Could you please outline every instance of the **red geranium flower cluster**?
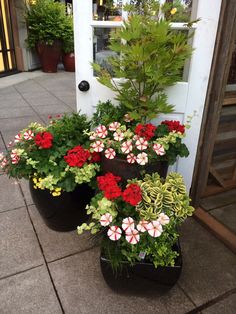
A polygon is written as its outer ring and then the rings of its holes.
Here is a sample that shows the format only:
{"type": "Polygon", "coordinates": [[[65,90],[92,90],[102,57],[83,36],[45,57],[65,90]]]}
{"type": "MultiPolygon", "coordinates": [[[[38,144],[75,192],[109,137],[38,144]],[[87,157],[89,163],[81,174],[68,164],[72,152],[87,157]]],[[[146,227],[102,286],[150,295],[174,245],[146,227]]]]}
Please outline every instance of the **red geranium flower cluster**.
{"type": "Polygon", "coordinates": [[[122,191],[120,187],[118,186],[118,182],[122,179],[118,176],[116,176],[111,173],[108,173],[103,176],[101,176],[97,177],[97,180],[99,189],[103,191],[106,198],[110,200],[114,199],[122,195],[122,191]]]}
{"type": "Polygon", "coordinates": [[[164,122],[163,120],[161,124],[163,124],[167,125],[170,132],[177,131],[175,132],[179,132],[183,134],[185,131],[185,126],[183,125],[181,125],[179,121],[171,120],[165,120],[164,122]]]}
{"type": "Polygon", "coordinates": [[[49,132],[44,131],[46,132],[41,132],[37,133],[34,139],[35,143],[38,147],[47,149],[52,147],[53,135],[49,132]]]}
{"type": "Polygon", "coordinates": [[[146,140],[150,140],[154,135],[155,131],[157,127],[150,123],[146,124],[138,124],[135,129],[135,134],[139,135],[141,137],[145,138],[146,140]]]}
{"type": "Polygon", "coordinates": [[[66,156],[64,156],[64,160],[66,161],[69,166],[74,167],[81,167],[86,163],[90,156],[90,152],[79,145],[68,151],[66,156]]]}
{"type": "Polygon", "coordinates": [[[121,188],[118,186],[118,182],[122,179],[118,176],[116,176],[111,173],[108,173],[103,176],[97,177],[98,186],[100,190],[104,192],[104,195],[107,199],[112,200],[121,196],[122,196],[123,200],[133,206],[135,206],[141,201],[142,197],[142,195],[140,187],[136,184],[131,184],[122,192],[121,188]]]}
{"type": "Polygon", "coordinates": [[[141,189],[137,184],[130,184],[123,192],[122,196],[124,201],[134,206],[135,206],[142,200],[142,196],[141,189]]]}

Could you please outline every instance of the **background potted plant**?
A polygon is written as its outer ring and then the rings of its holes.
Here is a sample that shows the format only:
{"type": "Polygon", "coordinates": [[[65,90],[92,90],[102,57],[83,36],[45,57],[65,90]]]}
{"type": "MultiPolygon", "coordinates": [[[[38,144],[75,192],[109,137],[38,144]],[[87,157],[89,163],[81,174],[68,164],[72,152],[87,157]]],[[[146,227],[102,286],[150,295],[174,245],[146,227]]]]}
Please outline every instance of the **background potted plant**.
{"type": "Polygon", "coordinates": [[[177,173],[170,173],[165,179],[161,179],[159,174],[146,175],[140,180],[135,179],[130,181],[125,188],[121,187],[120,182],[121,178],[110,173],[105,174],[107,175],[97,177],[99,192],[91,201],[90,205],[87,208],[87,213],[92,215],[92,221],[88,224],[85,223],[78,227],[78,233],[80,234],[85,230],[90,230],[92,234],[100,235],[101,239],[101,262],[102,272],[106,281],[113,287],[117,287],[117,283],[123,282],[125,286],[129,284],[137,286],[137,279],[140,290],[144,289],[144,283],[153,282],[158,285],[170,288],[175,284],[181,272],[182,265],[181,252],[178,242],[179,233],[178,228],[187,217],[192,215],[194,209],[190,205],[190,201],[181,175],[177,173]]]}
{"type": "Polygon", "coordinates": [[[65,10],[64,4],[50,0],[38,0],[34,1],[30,0],[28,3],[27,1],[25,17],[28,28],[28,34],[27,43],[29,48],[35,49],[38,53],[42,68],[43,72],[57,72],[57,66],[59,62],[61,55],[62,42],[65,36],[67,39],[68,35],[67,32],[70,32],[70,17],[66,15],[65,10]]]}
{"type": "Polygon", "coordinates": [[[64,37],[62,47],[62,62],[64,66],[65,71],[74,72],[75,72],[75,63],[74,44],[74,39],[73,24],[73,20],[71,16],[67,16],[70,21],[69,26],[67,29],[66,35],[64,37]]]}
{"type": "Polygon", "coordinates": [[[24,178],[29,180],[31,192],[34,202],[46,223],[51,228],[60,231],[74,230],[77,225],[87,219],[85,207],[89,202],[94,193],[92,187],[92,182],[100,166],[94,161],[98,161],[96,154],[90,153],[86,145],[88,138],[83,132],[85,129],[89,128],[90,124],[87,120],[86,116],[74,113],[71,115],[66,115],[60,118],[53,119],[48,126],[43,126],[37,123],[32,123],[26,128],[17,134],[7,153],[1,155],[1,165],[4,170],[9,176],[20,179],[24,178]]]}

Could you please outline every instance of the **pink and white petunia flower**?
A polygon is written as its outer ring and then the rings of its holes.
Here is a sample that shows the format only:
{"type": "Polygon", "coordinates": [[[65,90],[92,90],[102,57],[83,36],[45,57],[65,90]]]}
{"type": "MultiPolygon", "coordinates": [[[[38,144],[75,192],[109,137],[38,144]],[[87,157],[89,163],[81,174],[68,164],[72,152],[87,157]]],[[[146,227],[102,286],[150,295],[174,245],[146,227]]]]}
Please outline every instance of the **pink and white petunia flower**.
{"type": "Polygon", "coordinates": [[[105,138],[108,134],[108,132],[105,126],[103,125],[101,125],[97,127],[95,131],[97,136],[100,138],[105,138]]]}
{"type": "Polygon", "coordinates": [[[131,244],[137,244],[140,240],[140,236],[138,231],[134,229],[135,230],[130,230],[132,231],[128,233],[127,232],[125,237],[127,241],[128,242],[131,244]]]}
{"type": "Polygon", "coordinates": [[[160,144],[157,143],[153,145],[153,149],[156,153],[156,154],[161,156],[164,155],[165,155],[165,151],[164,147],[160,144]]]}
{"type": "Polygon", "coordinates": [[[25,132],[23,136],[25,140],[30,140],[34,138],[34,132],[33,134],[32,130],[29,130],[25,132]]]}
{"type": "Polygon", "coordinates": [[[7,159],[5,158],[3,159],[2,160],[0,166],[1,168],[5,167],[8,163],[7,159]]]}
{"type": "Polygon", "coordinates": [[[121,151],[125,154],[129,154],[132,150],[133,149],[132,142],[131,140],[127,140],[127,141],[122,143],[121,147],[121,151]]]}
{"type": "Polygon", "coordinates": [[[149,222],[145,220],[141,220],[137,226],[138,231],[143,232],[147,231],[148,230],[148,226],[149,222]]]}
{"type": "Polygon", "coordinates": [[[124,133],[118,130],[119,131],[114,132],[113,136],[115,141],[119,141],[119,142],[123,140],[124,138],[124,133]]]}
{"type": "Polygon", "coordinates": [[[5,155],[2,153],[0,153],[0,161],[4,159],[5,155]]]}
{"type": "Polygon", "coordinates": [[[102,152],[104,148],[104,143],[102,141],[98,140],[93,143],[91,143],[90,147],[93,148],[94,151],[97,152],[102,152]]]}
{"type": "Polygon", "coordinates": [[[130,231],[134,230],[135,227],[133,218],[129,217],[125,218],[124,218],[122,222],[122,229],[127,233],[132,232],[130,231]]]}
{"type": "Polygon", "coordinates": [[[20,157],[19,156],[15,154],[14,157],[12,154],[11,157],[11,163],[14,164],[18,164],[18,163],[20,159],[20,157]]]}
{"type": "Polygon", "coordinates": [[[138,150],[143,150],[147,149],[148,145],[148,141],[141,137],[136,141],[136,142],[135,144],[138,150]]]}
{"type": "Polygon", "coordinates": [[[148,233],[153,237],[159,237],[162,233],[163,231],[162,226],[158,220],[156,220],[151,222],[150,222],[147,227],[148,229],[148,233]]]}
{"type": "Polygon", "coordinates": [[[116,153],[114,149],[113,148],[109,148],[105,150],[105,157],[108,159],[114,159],[116,155],[116,153]]]}
{"type": "Polygon", "coordinates": [[[111,131],[115,131],[119,128],[121,124],[118,122],[112,122],[109,126],[109,130],[111,131]]]}
{"type": "Polygon", "coordinates": [[[13,141],[10,141],[7,146],[8,148],[12,147],[13,143],[13,141]]]}
{"type": "Polygon", "coordinates": [[[136,158],[136,162],[141,165],[144,165],[148,163],[148,157],[147,153],[143,152],[139,154],[138,154],[136,158]]]}
{"type": "Polygon", "coordinates": [[[89,137],[90,140],[95,140],[96,138],[97,137],[95,132],[93,132],[89,137]]]}
{"type": "Polygon", "coordinates": [[[112,221],[112,215],[109,213],[105,213],[107,214],[102,215],[100,219],[100,224],[103,226],[108,226],[112,221]]]}
{"type": "Polygon", "coordinates": [[[136,161],[136,156],[132,153],[131,153],[127,155],[127,162],[131,164],[135,163],[136,161]]]}
{"type": "Polygon", "coordinates": [[[158,220],[162,226],[163,225],[169,224],[170,220],[170,219],[166,214],[162,213],[161,212],[158,218],[158,220]]]}
{"type": "Polygon", "coordinates": [[[119,240],[121,236],[122,232],[122,230],[117,226],[111,226],[107,232],[107,234],[110,239],[110,240],[115,241],[119,240]]]}
{"type": "Polygon", "coordinates": [[[23,139],[21,139],[21,134],[20,133],[16,135],[15,134],[14,141],[15,143],[19,142],[23,139]]]}

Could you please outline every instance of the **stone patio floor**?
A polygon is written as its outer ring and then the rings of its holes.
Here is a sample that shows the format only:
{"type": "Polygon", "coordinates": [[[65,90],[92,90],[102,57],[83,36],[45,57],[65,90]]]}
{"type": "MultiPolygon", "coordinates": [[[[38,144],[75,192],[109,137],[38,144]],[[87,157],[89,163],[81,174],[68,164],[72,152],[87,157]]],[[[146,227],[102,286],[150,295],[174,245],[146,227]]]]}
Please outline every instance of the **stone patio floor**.
{"type": "MultiPolygon", "coordinates": [[[[181,276],[177,284],[166,294],[161,296],[154,293],[150,296],[140,296],[119,294],[112,291],[104,281],[100,271],[99,258],[99,249],[93,246],[87,235],[79,236],[75,232],[61,233],[50,230],[45,226],[34,205],[29,192],[27,181],[22,180],[18,182],[13,179],[8,179],[1,171],[0,176],[0,314],[7,314],[42,314],[74,313],[79,314],[156,313],[180,313],[229,314],[236,313],[236,256],[210,233],[191,217],[182,227],[181,238],[181,245],[183,253],[183,268],[181,276]]],[[[61,71],[55,74],[44,74],[40,72],[18,74],[7,78],[0,78],[0,151],[5,150],[8,143],[17,132],[33,121],[46,123],[49,115],[54,115],[75,110],[75,89],[74,74],[61,71]]]]}

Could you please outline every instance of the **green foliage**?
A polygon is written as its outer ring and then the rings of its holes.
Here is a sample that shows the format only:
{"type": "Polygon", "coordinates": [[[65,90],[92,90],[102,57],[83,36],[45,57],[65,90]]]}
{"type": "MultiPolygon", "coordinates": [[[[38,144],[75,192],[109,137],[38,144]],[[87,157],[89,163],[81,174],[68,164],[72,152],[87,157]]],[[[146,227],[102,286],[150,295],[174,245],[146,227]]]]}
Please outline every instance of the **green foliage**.
{"type": "Polygon", "coordinates": [[[68,23],[67,30],[64,35],[63,38],[62,49],[64,53],[69,53],[74,52],[74,37],[73,22],[73,18],[72,16],[68,16],[68,23]]]}
{"type": "Polygon", "coordinates": [[[25,17],[28,28],[28,34],[27,43],[30,48],[34,48],[37,43],[42,41],[47,43],[48,45],[52,45],[55,40],[59,40],[63,41],[69,37],[71,33],[71,17],[67,16],[65,12],[65,8],[64,4],[58,2],[54,2],[54,0],[38,0],[34,1],[29,1],[26,6],[26,10],[25,17]]]}
{"type": "Polygon", "coordinates": [[[99,102],[97,106],[96,105],[96,110],[92,118],[92,125],[93,127],[97,127],[99,125],[108,125],[114,121],[122,121],[127,111],[125,107],[121,106],[116,106],[111,103],[109,100],[105,102],[99,102]]]}
{"type": "Polygon", "coordinates": [[[160,14],[161,7],[158,1],[152,0],[147,1],[138,1],[140,5],[129,5],[125,7],[129,12],[130,16],[121,29],[117,29],[112,33],[110,41],[110,49],[116,53],[116,56],[110,57],[108,62],[110,63],[114,74],[96,64],[93,65],[94,69],[98,74],[98,78],[99,82],[116,92],[116,98],[122,106],[126,108],[131,117],[142,122],[155,118],[159,113],[168,113],[173,111],[173,106],[167,103],[167,98],[164,90],[167,86],[171,86],[181,79],[183,66],[185,62],[191,55],[192,49],[188,42],[190,36],[185,33],[171,29],[170,21],[163,18],[160,14]],[[112,76],[126,79],[119,83],[115,82],[112,76]]]}
{"type": "Polygon", "coordinates": [[[43,126],[37,123],[32,123],[18,134],[20,139],[7,153],[5,157],[7,161],[7,165],[3,168],[10,177],[32,179],[36,188],[45,189],[49,189],[52,193],[56,193],[55,196],[60,194],[60,190],[69,192],[74,190],[77,184],[86,183],[91,183],[96,174],[99,169],[99,165],[92,163],[87,163],[81,168],[75,167],[71,167],[65,162],[64,157],[68,151],[76,146],[81,145],[88,148],[89,144],[88,136],[83,131],[90,128],[90,123],[85,115],[78,113],[72,113],[72,114],[53,119],[47,126],[43,126]],[[53,137],[51,148],[44,149],[36,145],[34,138],[38,132],[49,132],[53,137]],[[19,161],[15,164],[12,163],[11,155],[14,151],[19,157],[19,161]],[[24,133],[30,131],[34,134],[32,139],[28,140],[24,139],[24,133]]]}

